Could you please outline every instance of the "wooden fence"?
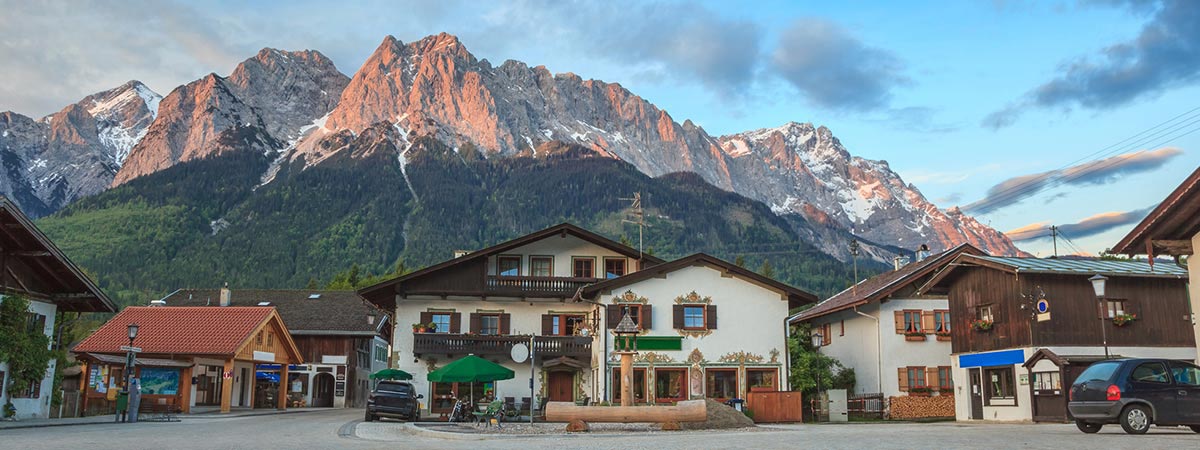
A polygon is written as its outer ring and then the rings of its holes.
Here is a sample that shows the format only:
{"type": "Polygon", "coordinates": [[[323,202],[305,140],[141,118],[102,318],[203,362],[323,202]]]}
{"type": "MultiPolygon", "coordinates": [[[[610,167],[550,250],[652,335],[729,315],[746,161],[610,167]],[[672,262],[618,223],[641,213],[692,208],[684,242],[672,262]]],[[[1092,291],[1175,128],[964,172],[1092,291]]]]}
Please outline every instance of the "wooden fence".
{"type": "Polygon", "coordinates": [[[754,421],[760,423],[801,422],[803,405],[802,397],[800,392],[784,391],[776,392],[749,392],[747,406],[753,414],[754,421]]]}
{"type": "Polygon", "coordinates": [[[885,398],[882,393],[867,393],[848,396],[847,403],[848,412],[850,418],[868,419],[882,419],[886,405],[885,398]]]}

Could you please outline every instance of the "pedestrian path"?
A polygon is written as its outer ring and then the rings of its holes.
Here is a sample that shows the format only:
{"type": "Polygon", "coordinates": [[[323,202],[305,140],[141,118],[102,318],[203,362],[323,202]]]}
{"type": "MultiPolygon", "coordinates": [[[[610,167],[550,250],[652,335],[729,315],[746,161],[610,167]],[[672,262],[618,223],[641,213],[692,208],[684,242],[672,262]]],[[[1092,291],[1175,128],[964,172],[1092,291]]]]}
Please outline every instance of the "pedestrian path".
{"type": "MultiPolygon", "coordinates": [[[[47,419],[24,419],[16,421],[0,421],[0,430],[11,429],[50,427],[64,426],[108,424],[115,423],[115,415],[104,415],[75,418],[47,419]]],[[[191,414],[181,414],[174,417],[182,421],[210,419],[223,419],[269,415],[293,414],[333,410],[335,408],[295,408],[282,411],[270,409],[236,409],[223,415],[217,411],[207,411],[191,414]]],[[[155,421],[142,419],[142,423],[154,423],[155,421]]]]}

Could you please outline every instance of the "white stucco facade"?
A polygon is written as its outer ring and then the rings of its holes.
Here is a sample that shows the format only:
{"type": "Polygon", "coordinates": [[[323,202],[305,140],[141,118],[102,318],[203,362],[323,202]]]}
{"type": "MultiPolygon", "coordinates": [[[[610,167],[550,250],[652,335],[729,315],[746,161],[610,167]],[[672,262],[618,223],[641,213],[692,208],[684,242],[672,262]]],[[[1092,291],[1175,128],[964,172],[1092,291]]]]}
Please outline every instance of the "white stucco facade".
{"type": "Polygon", "coordinates": [[[882,393],[886,396],[902,395],[898,373],[898,368],[919,367],[933,368],[950,366],[951,344],[949,340],[940,340],[933,330],[927,330],[923,340],[912,340],[897,330],[897,312],[910,311],[930,312],[943,310],[948,316],[948,301],[943,298],[917,298],[913,299],[890,299],[881,303],[876,302],[810,319],[810,323],[815,331],[828,323],[831,334],[828,344],[818,348],[821,353],[837,359],[845,367],[854,369],[856,378],[855,393],[882,393]]]}
{"type": "MultiPolygon", "coordinates": [[[[49,414],[53,383],[53,375],[55,371],[56,361],[51,359],[47,368],[47,372],[40,382],[39,395],[34,398],[9,398],[6,389],[0,389],[0,406],[10,401],[16,409],[16,417],[20,419],[25,418],[47,418],[49,414]]],[[[29,312],[45,316],[44,334],[52,339],[54,334],[56,313],[56,306],[51,303],[42,302],[30,299],[29,312]]],[[[9,382],[9,372],[7,363],[0,361],[0,371],[3,375],[0,380],[0,387],[6,387],[9,382]]],[[[0,295],[0,302],[4,302],[4,297],[0,295]]]]}

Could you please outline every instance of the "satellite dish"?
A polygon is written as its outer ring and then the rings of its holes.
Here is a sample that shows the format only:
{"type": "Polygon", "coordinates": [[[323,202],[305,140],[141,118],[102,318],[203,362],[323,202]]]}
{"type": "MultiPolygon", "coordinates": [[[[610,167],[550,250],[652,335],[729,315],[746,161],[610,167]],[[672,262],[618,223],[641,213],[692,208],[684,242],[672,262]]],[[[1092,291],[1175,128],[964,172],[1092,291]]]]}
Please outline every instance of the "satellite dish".
{"type": "Polygon", "coordinates": [[[521,343],[517,343],[513,345],[511,350],[510,355],[513,361],[517,363],[522,363],[526,361],[529,356],[529,349],[527,344],[521,343]]]}

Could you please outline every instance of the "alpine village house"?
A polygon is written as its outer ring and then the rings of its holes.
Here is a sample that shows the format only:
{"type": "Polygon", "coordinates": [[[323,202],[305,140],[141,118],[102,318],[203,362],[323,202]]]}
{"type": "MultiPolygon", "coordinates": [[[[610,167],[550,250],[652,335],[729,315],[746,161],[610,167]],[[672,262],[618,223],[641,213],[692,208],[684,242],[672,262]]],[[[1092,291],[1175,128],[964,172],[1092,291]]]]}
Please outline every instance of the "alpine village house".
{"type": "Polygon", "coordinates": [[[934,395],[953,395],[953,381],[951,375],[951,331],[957,326],[967,325],[963,320],[953,321],[946,292],[939,290],[921,293],[917,290],[960,254],[982,255],[983,252],[968,244],[962,244],[952,249],[930,256],[925,252],[917,252],[916,261],[897,259],[895,269],[867,279],[792,317],[790,323],[809,323],[813,334],[813,341],[821,353],[837,359],[845,367],[854,369],[856,380],[855,390],[857,394],[882,393],[885,398],[904,395],[910,392],[934,395]]]}
{"type": "MultiPolygon", "coordinates": [[[[51,346],[57,345],[53,342],[57,325],[55,318],[58,312],[86,313],[91,312],[111,313],[116,311],[116,305],[72,262],[6,197],[0,196],[0,304],[8,297],[18,296],[29,300],[28,313],[22,318],[29,333],[43,334],[51,339],[51,346]]],[[[51,359],[45,375],[24,384],[28,387],[19,391],[9,391],[15,383],[7,362],[0,360],[0,406],[11,402],[18,418],[47,418],[50,413],[55,360],[51,359]]]]}
{"type": "MultiPolygon", "coordinates": [[[[370,392],[370,374],[388,367],[389,351],[393,328],[389,315],[350,291],[243,289],[216,289],[180,289],[153,303],[166,307],[189,306],[227,307],[232,306],[271,306],[278,311],[305,363],[288,368],[290,407],[363,407],[370,392]]],[[[258,364],[255,369],[257,382],[264,391],[278,383],[280,368],[278,364],[258,364]]],[[[216,399],[209,393],[201,404],[213,404],[216,399]]],[[[267,404],[269,400],[257,399],[257,404],[267,404]]]]}
{"type": "Polygon", "coordinates": [[[619,401],[619,388],[615,382],[619,372],[611,331],[627,314],[640,330],[634,378],[634,395],[637,403],[670,403],[685,399],[742,397],[750,390],[787,390],[786,323],[788,308],[815,301],[815,296],[701,253],[668,262],[569,224],[562,224],[474,252],[359,290],[361,296],[394,315],[398,324],[415,323],[413,331],[396,331],[393,343],[398,368],[414,375],[414,386],[429,399],[422,414],[443,415],[451,411],[456,398],[473,394],[476,401],[491,393],[523,409],[537,400],[598,403],[619,401]],[[490,383],[431,383],[424,380],[430,371],[471,353],[501,364],[517,373],[514,379],[490,383]],[[533,369],[528,360],[517,364],[509,354],[515,344],[533,341],[533,369]],[[531,400],[531,370],[536,377],[537,392],[531,400]]]}

